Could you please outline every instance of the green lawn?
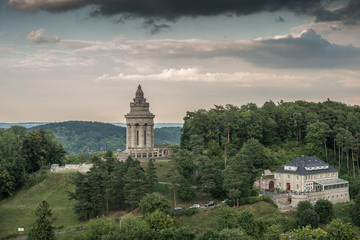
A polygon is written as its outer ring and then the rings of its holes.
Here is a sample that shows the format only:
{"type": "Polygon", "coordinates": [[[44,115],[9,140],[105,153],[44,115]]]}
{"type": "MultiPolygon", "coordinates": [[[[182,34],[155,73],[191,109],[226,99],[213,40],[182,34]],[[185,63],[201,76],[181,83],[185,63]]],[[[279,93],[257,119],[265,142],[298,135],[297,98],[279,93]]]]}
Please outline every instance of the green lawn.
{"type": "MultiPolygon", "coordinates": [[[[158,181],[163,182],[169,182],[169,178],[168,173],[173,163],[169,160],[157,160],[156,162],[155,160],[155,164],[158,180],[158,181]]],[[[145,169],[147,168],[147,162],[143,162],[142,164],[141,162],[141,166],[145,169]]]]}
{"type": "Polygon", "coordinates": [[[18,228],[25,228],[25,235],[30,229],[32,224],[35,219],[34,213],[40,202],[46,200],[50,205],[53,214],[56,218],[54,226],[58,228],[56,231],[67,229],[78,226],[80,224],[72,209],[74,202],[69,200],[66,191],[74,191],[74,186],[70,182],[70,176],[74,173],[49,173],[47,178],[45,180],[29,189],[19,191],[14,197],[1,202],[0,203],[0,238],[16,233],[18,228]]]}

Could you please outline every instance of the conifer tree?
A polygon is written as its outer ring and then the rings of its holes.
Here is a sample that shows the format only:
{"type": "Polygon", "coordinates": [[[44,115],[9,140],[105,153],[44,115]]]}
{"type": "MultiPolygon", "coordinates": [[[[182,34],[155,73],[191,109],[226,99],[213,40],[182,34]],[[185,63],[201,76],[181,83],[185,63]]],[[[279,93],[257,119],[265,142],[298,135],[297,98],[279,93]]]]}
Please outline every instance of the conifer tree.
{"type": "Polygon", "coordinates": [[[148,162],[146,171],[146,175],[148,179],[149,188],[152,189],[157,182],[157,180],[156,169],[153,158],[152,160],[151,158],[148,162]]]}
{"type": "Polygon", "coordinates": [[[140,201],[145,195],[145,194],[149,192],[149,185],[147,181],[147,178],[143,169],[141,166],[139,161],[135,161],[133,165],[129,167],[129,168],[124,178],[125,184],[124,188],[125,198],[125,202],[129,205],[134,209],[138,205],[140,201]]]}
{"type": "Polygon", "coordinates": [[[33,240],[51,240],[55,239],[54,226],[53,228],[52,224],[55,219],[52,215],[50,208],[49,210],[49,205],[46,201],[42,201],[39,206],[35,212],[36,219],[29,234],[28,239],[33,240]]]}

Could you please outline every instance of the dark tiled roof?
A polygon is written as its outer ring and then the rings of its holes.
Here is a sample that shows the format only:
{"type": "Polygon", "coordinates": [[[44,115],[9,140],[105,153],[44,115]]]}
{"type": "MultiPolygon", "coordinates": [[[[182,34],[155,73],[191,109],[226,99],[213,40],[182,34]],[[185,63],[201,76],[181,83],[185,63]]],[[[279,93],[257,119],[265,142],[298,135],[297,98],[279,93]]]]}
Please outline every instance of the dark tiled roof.
{"type": "Polygon", "coordinates": [[[334,168],[327,163],[314,156],[301,156],[303,157],[298,157],[293,160],[290,162],[284,165],[280,168],[274,171],[275,172],[285,173],[298,174],[305,175],[321,173],[334,172],[338,172],[338,170],[334,168]],[[306,170],[305,167],[309,168],[310,167],[325,167],[327,166],[329,168],[320,169],[306,170]],[[284,167],[286,166],[293,167],[297,167],[297,171],[291,170],[285,170],[284,167]]]}

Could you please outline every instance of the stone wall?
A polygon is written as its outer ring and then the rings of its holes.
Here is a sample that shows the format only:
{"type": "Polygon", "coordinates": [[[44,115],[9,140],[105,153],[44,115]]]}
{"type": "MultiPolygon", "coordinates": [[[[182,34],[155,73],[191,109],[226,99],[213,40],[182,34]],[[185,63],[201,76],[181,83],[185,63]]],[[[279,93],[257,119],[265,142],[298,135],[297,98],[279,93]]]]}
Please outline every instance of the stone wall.
{"type": "Polygon", "coordinates": [[[332,190],[317,192],[309,192],[311,193],[296,195],[298,194],[291,194],[292,202],[291,200],[291,205],[293,206],[297,206],[298,202],[306,200],[310,201],[313,204],[315,204],[317,200],[321,199],[325,199],[328,200],[334,204],[337,203],[350,201],[349,192],[349,188],[347,187],[343,187],[345,188],[332,189],[332,190]]]}
{"type": "Polygon", "coordinates": [[[52,164],[51,167],[51,172],[71,171],[86,172],[90,171],[90,168],[94,165],[92,164],[87,164],[84,163],[80,164],[65,164],[65,166],[59,166],[59,164],[52,164]]]}

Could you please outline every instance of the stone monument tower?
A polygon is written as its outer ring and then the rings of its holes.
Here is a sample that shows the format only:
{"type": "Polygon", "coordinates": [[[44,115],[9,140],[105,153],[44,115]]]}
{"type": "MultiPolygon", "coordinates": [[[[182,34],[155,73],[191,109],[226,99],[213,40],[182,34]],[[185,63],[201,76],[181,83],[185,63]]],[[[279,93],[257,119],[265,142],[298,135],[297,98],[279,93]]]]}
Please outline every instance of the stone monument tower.
{"type": "Polygon", "coordinates": [[[146,160],[151,158],[156,159],[162,159],[166,158],[172,154],[174,150],[173,146],[165,145],[154,145],[154,117],[156,116],[149,111],[149,104],[144,97],[144,94],[142,90],[140,85],[139,85],[132,103],[130,101],[130,112],[125,115],[127,128],[126,131],[126,149],[117,156],[120,161],[125,160],[127,156],[131,156],[140,160],[146,160]]]}
{"type": "Polygon", "coordinates": [[[131,152],[128,150],[139,148],[150,148],[154,147],[154,116],[149,110],[149,104],[144,97],[144,94],[141,88],[141,85],[139,85],[134,98],[130,105],[130,111],[126,116],[125,114],[127,128],[126,133],[126,151],[131,152]]]}

